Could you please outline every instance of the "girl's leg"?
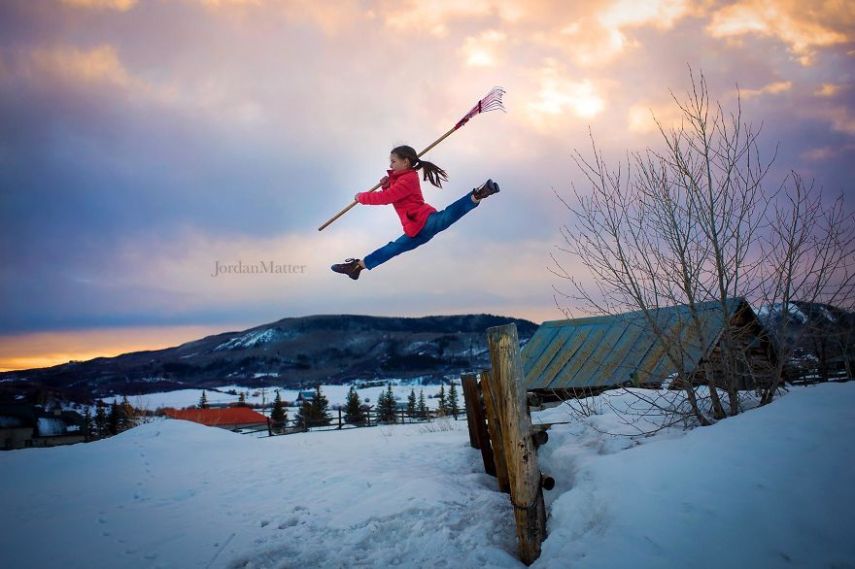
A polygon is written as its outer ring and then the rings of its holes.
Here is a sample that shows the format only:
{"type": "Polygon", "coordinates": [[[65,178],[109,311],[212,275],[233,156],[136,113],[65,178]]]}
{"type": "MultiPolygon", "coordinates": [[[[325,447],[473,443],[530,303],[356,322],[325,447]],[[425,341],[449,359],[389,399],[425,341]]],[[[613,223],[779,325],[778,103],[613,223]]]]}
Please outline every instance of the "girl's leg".
{"type": "Polygon", "coordinates": [[[415,248],[429,240],[431,236],[426,235],[424,231],[422,231],[414,237],[410,237],[405,234],[381,247],[365,257],[363,260],[364,267],[370,270],[397,255],[415,248]]]}
{"type": "Polygon", "coordinates": [[[479,205],[478,203],[473,201],[472,196],[472,191],[470,190],[463,196],[442,210],[434,213],[429,217],[429,221],[421,233],[428,229],[433,235],[446,229],[467,213],[479,205]]]}

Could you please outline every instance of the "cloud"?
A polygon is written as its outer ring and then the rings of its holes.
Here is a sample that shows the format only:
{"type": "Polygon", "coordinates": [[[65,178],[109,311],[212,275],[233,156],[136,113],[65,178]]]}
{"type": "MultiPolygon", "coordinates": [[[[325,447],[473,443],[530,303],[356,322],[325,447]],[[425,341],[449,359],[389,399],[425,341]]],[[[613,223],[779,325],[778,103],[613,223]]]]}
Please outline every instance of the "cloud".
{"type": "Polygon", "coordinates": [[[498,52],[507,39],[506,33],[495,30],[487,30],[476,36],[470,36],[465,39],[461,51],[465,59],[465,65],[476,67],[495,67],[499,62],[499,57],[498,52]]]}
{"type": "Polygon", "coordinates": [[[115,48],[109,45],[103,45],[87,50],[82,50],[75,47],[67,48],[36,49],[31,53],[30,58],[35,71],[55,75],[72,81],[87,82],[100,82],[109,83],[124,87],[139,86],[139,82],[129,74],[119,60],[115,48]]]}
{"type": "Polygon", "coordinates": [[[577,118],[591,119],[603,111],[606,105],[605,99],[599,94],[594,82],[588,78],[576,80],[568,78],[557,63],[553,60],[549,60],[544,67],[539,70],[538,87],[535,98],[527,106],[527,111],[534,125],[542,129],[551,123],[556,123],[559,116],[564,114],[568,111],[573,113],[577,118]]]}
{"type": "Polygon", "coordinates": [[[627,50],[641,48],[640,42],[629,35],[627,31],[648,27],[660,30],[672,29],[683,18],[697,14],[698,10],[688,0],[656,0],[641,2],[630,0],[617,0],[611,2],[601,3],[586,13],[570,15],[558,30],[536,34],[540,41],[563,49],[573,60],[576,64],[585,67],[594,67],[603,65],[613,61],[627,50]]]}
{"type": "Polygon", "coordinates": [[[792,81],[775,81],[777,82],[770,83],[758,89],[740,89],[741,98],[748,99],[767,94],[776,95],[788,91],[792,88],[792,81]]]}
{"type": "Polygon", "coordinates": [[[632,104],[627,112],[627,128],[632,132],[640,134],[659,133],[657,122],[666,130],[680,127],[684,117],[680,110],[671,100],[667,103],[647,103],[641,102],[632,104]]]}
{"type": "Polygon", "coordinates": [[[485,18],[492,12],[491,3],[486,0],[470,0],[463,2],[456,0],[435,0],[428,2],[417,0],[401,0],[393,3],[384,9],[386,25],[393,30],[400,31],[410,31],[424,29],[436,36],[443,37],[448,34],[450,24],[455,21],[485,18]]]}
{"type": "Polygon", "coordinates": [[[814,94],[818,96],[825,97],[833,97],[841,91],[842,87],[839,85],[831,83],[824,83],[818,88],[817,88],[814,94]]]}
{"type": "Polygon", "coordinates": [[[714,12],[707,28],[709,34],[717,38],[739,38],[745,35],[757,35],[776,38],[786,44],[791,52],[802,65],[808,66],[814,63],[818,48],[849,42],[853,40],[847,31],[855,28],[855,12],[844,2],[809,3],[788,1],[772,3],[762,0],[748,0],[723,7],[714,12]]]}
{"type": "Polygon", "coordinates": [[[63,4],[77,8],[102,9],[111,9],[124,12],[129,10],[137,4],[137,0],[60,0],[63,4]]]}

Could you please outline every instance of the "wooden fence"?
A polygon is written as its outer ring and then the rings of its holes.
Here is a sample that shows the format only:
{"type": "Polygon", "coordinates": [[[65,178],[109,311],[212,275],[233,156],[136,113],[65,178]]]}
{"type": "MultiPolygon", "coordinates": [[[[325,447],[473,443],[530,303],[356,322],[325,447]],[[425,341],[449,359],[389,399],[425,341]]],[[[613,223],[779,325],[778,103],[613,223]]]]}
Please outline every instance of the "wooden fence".
{"type": "Polygon", "coordinates": [[[463,374],[462,380],[471,447],[481,449],[485,472],[496,477],[499,490],[508,493],[513,507],[519,546],[519,557],[527,566],[539,558],[542,542],[546,536],[546,513],[542,490],[554,488],[554,480],[540,472],[537,459],[537,447],[547,443],[548,436],[543,426],[533,427],[530,416],[528,397],[523,384],[524,378],[518,338],[515,323],[487,328],[487,337],[490,354],[491,368],[482,370],[479,374],[463,374]]]}
{"type": "Polygon", "coordinates": [[[362,423],[349,423],[345,421],[343,409],[333,410],[329,416],[329,424],[304,425],[295,418],[287,420],[284,425],[276,429],[268,417],[268,425],[255,428],[239,429],[235,431],[241,434],[256,434],[262,432],[267,432],[269,436],[277,436],[307,432],[350,429],[354,428],[375,427],[379,425],[390,424],[428,423],[443,418],[453,420],[466,419],[466,411],[462,409],[444,415],[435,410],[428,410],[427,417],[412,416],[404,410],[396,411],[395,421],[380,421],[376,409],[370,408],[364,411],[365,419],[362,423]]]}

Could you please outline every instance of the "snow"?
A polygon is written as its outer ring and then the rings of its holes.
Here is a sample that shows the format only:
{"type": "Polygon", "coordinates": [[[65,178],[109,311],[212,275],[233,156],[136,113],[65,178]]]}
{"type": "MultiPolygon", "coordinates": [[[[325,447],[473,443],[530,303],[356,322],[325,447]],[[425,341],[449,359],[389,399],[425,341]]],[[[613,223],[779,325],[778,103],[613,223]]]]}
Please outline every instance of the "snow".
{"type": "Polygon", "coordinates": [[[293,337],[296,334],[292,331],[284,331],[273,329],[266,329],[248,332],[233,338],[215,347],[214,351],[250,348],[265,344],[285,338],[293,337]]]}
{"type": "MultiPolygon", "coordinates": [[[[772,305],[763,305],[757,312],[758,317],[764,319],[769,315],[777,316],[783,312],[783,304],[780,303],[772,305]]],[[[799,308],[795,303],[787,303],[788,308],[787,310],[789,318],[796,320],[803,324],[807,323],[808,318],[799,308]]]]}
{"type": "Polygon", "coordinates": [[[66,424],[62,419],[49,417],[40,417],[37,419],[38,429],[38,433],[42,436],[47,436],[60,435],[66,433],[66,424]]]}
{"type": "MultiPolygon", "coordinates": [[[[238,397],[227,394],[219,394],[210,390],[194,389],[183,389],[171,391],[128,396],[128,400],[131,405],[139,409],[146,409],[152,411],[160,407],[171,407],[180,408],[197,405],[204,390],[209,402],[237,402],[238,397]]],[[[122,396],[108,396],[100,399],[109,405],[114,402],[121,403],[122,396]]]]}
{"type": "MultiPolygon", "coordinates": [[[[484,470],[479,452],[469,446],[465,420],[309,433],[258,439],[192,423],[167,419],[143,425],[103,441],[64,447],[10,451],[0,454],[0,566],[25,569],[59,567],[195,568],[366,567],[524,567],[517,559],[512,506],[484,470]]],[[[855,382],[794,388],[773,404],[688,432],[670,428],[648,437],[634,438],[605,434],[637,431],[612,411],[634,407],[633,392],[610,392],[589,401],[584,414],[564,405],[533,414],[535,422],[572,421],[551,427],[549,442],[538,451],[541,469],[556,479],[556,489],[546,493],[549,534],[535,568],[656,567],[854,567],[855,542],[848,536],[855,504],[855,442],[849,434],[855,417],[855,382]]],[[[642,431],[657,423],[648,417],[642,431]]]]}

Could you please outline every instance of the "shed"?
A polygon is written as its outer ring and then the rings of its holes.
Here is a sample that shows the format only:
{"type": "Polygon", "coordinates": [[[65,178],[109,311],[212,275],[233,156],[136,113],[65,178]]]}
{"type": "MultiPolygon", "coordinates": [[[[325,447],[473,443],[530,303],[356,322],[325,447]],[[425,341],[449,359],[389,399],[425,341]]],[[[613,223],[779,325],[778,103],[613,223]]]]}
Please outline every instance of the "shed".
{"type": "MultiPolygon", "coordinates": [[[[570,395],[581,391],[588,393],[625,385],[658,387],[668,383],[682,368],[693,383],[704,380],[704,373],[715,372],[721,338],[725,328],[725,310],[719,301],[695,304],[696,323],[687,304],[651,310],[649,318],[641,311],[605,316],[545,321],[521,350],[526,389],[547,395],[570,395]],[[683,364],[677,367],[674,360],[683,364]]],[[[742,298],[732,298],[726,304],[732,326],[739,331],[739,340],[750,356],[752,373],[740,374],[766,381],[770,376],[774,351],[762,326],[748,303],[742,298]]],[[[748,380],[743,380],[737,388],[744,389],[753,387],[748,380]]]]}

